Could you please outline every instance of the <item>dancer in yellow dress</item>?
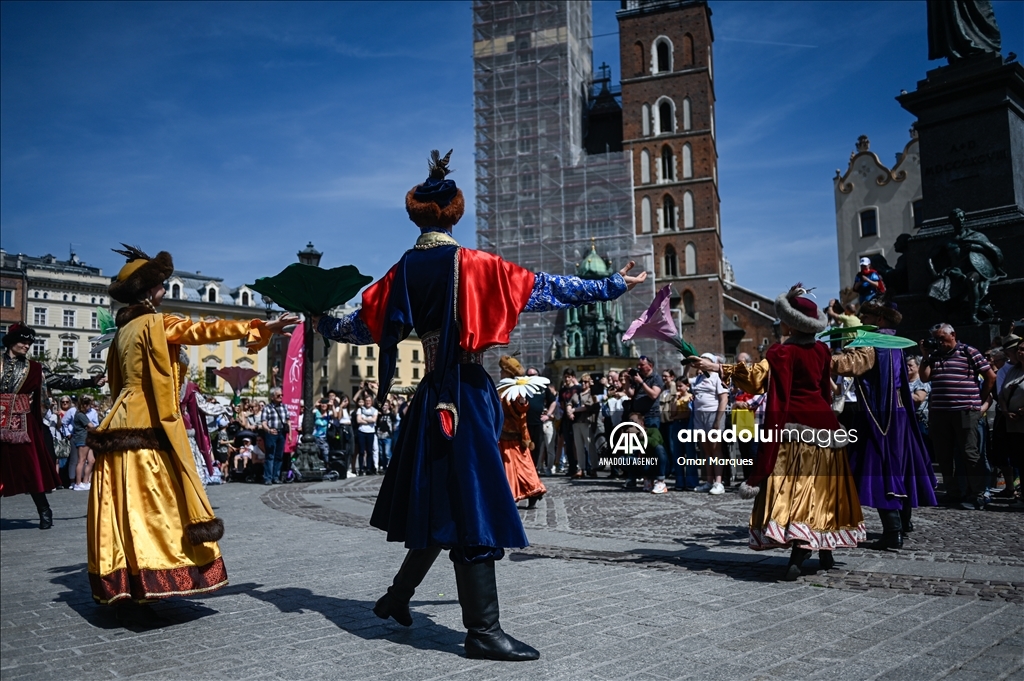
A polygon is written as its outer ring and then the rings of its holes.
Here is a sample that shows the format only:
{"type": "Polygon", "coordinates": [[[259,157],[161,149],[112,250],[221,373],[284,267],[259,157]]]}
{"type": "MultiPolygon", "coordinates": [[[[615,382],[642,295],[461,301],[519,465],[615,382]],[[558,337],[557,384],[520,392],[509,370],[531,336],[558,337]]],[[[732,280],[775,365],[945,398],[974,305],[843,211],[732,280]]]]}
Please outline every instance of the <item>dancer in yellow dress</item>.
{"type": "Polygon", "coordinates": [[[138,602],[210,592],[227,584],[227,574],[216,542],[223,536],[223,522],[215,516],[198,475],[177,399],[182,380],[177,348],[244,338],[251,354],[266,346],[274,333],[299,320],[290,314],[273,321],[252,320],[197,322],[156,312],[164,294],[163,282],[174,272],[171,255],[162,251],[152,258],[135,248],[125,246],[128,261],[109,288],[111,298],[127,305],[116,313],[117,334],[109,349],[107,364],[113,406],[99,427],[88,436],[88,444],[96,454],[87,517],[88,569],[93,598],[103,605],[129,599],[138,602]]]}

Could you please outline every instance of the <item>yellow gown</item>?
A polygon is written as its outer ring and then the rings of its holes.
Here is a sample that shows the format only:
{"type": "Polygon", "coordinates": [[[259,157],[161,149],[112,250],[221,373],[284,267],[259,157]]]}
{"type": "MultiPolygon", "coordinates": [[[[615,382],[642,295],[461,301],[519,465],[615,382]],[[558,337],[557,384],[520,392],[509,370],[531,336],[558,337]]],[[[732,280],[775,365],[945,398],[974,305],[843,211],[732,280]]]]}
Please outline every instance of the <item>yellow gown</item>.
{"type": "MultiPolygon", "coordinates": [[[[787,547],[796,544],[811,550],[831,550],[837,548],[856,548],[858,543],[866,540],[866,530],[855,482],[847,460],[845,447],[828,448],[798,441],[787,441],[780,444],[774,467],[755,497],[749,525],[749,547],[758,550],[787,547]]],[[[722,378],[749,394],[766,393],[771,372],[768,361],[763,360],[751,365],[722,365],[722,378]]]]}
{"type": "Polygon", "coordinates": [[[88,569],[93,598],[104,605],[129,598],[140,602],[174,596],[183,596],[213,591],[227,584],[227,573],[216,541],[223,533],[223,522],[216,517],[199,479],[177,399],[182,379],[177,358],[179,345],[194,345],[246,338],[250,354],[268,344],[271,334],[260,320],[198,322],[152,312],[140,306],[131,307],[108,352],[107,373],[114,404],[97,430],[89,434],[89,443],[96,453],[87,517],[88,569]]]}

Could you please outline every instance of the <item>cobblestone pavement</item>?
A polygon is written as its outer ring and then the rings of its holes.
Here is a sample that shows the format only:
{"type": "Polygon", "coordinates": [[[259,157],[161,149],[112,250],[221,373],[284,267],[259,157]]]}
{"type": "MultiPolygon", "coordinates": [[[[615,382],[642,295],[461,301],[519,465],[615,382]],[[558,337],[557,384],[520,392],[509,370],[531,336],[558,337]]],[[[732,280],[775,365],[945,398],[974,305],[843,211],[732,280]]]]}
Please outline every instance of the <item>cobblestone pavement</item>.
{"type": "MultiPolygon", "coordinates": [[[[380,478],[367,477],[328,483],[271,487],[237,484],[211,488],[210,497],[228,530],[222,546],[232,585],[203,599],[174,599],[155,604],[159,623],[126,626],[90,600],[85,569],[85,494],[54,492],[55,528],[41,533],[28,497],[3,498],[0,513],[0,679],[475,679],[900,679],[1024,679],[1024,554],[1020,529],[1024,514],[1004,507],[978,512],[925,509],[915,515],[917,530],[899,554],[856,550],[836,553],[838,568],[789,583],[776,582],[787,557],[781,552],[754,553],[745,548],[748,503],[731,493],[718,498],[690,493],[654,495],[625,491],[611,481],[546,479],[551,493],[523,517],[533,546],[513,552],[497,566],[504,629],[542,650],[540,662],[516,664],[469,660],[462,656],[463,631],[452,571],[442,556],[413,599],[414,625],[409,629],[377,619],[370,610],[401,561],[403,550],[366,525],[380,478]]],[[[866,508],[869,529],[879,530],[877,516],[866,508]]]]}

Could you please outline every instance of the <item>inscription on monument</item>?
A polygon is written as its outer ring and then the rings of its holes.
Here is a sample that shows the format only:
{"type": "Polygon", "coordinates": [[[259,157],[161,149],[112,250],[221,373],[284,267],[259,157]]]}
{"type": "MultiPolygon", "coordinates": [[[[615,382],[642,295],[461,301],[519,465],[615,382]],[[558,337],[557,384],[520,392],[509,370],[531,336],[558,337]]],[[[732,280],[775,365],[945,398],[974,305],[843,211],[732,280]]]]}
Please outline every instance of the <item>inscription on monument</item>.
{"type": "Polygon", "coordinates": [[[974,154],[978,146],[975,140],[952,144],[947,152],[951,156],[962,156],[942,163],[929,165],[923,169],[924,176],[931,176],[943,173],[954,173],[958,177],[966,177],[969,173],[956,171],[965,171],[975,167],[989,164],[998,161],[1009,159],[1009,149],[1002,149],[974,154]]]}

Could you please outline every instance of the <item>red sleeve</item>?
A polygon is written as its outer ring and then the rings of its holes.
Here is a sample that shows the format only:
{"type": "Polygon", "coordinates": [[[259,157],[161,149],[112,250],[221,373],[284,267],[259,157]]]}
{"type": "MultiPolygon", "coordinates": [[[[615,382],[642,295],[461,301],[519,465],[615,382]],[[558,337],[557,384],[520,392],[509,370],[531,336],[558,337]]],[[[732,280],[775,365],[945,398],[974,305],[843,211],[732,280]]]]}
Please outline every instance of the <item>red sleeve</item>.
{"type": "Polygon", "coordinates": [[[458,314],[461,327],[460,346],[468,352],[479,352],[496,345],[508,344],[510,334],[517,324],[520,312],[525,308],[533,289],[535,276],[532,272],[489,253],[463,248],[460,252],[460,262],[458,288],[458,314]]]}
{"type": "Polygon", "coordinates": [[[371,335],[376,343],[380,342],[390,292],[397,264],[389,270],[385,276],[373,284],[364,291],[362,297],[362,306],[360,314],[364,322],[370,330],[371,335]]]}

